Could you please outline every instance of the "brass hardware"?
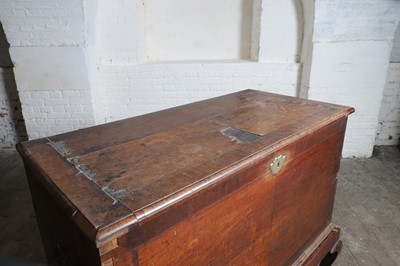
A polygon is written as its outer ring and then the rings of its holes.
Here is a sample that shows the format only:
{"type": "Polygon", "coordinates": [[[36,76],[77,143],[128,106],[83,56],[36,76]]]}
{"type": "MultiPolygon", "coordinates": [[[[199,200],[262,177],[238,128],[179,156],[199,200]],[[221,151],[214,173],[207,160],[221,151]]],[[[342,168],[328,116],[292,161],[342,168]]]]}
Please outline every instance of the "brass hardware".
{"type": "Polygon", "coordinates": [[[277,175],[282,169],[286,160],[286,156],[284,155],[280,155],[276,157],[275,157],[271,163],[269,167],[271,172],[273,175],[277,175]]]}

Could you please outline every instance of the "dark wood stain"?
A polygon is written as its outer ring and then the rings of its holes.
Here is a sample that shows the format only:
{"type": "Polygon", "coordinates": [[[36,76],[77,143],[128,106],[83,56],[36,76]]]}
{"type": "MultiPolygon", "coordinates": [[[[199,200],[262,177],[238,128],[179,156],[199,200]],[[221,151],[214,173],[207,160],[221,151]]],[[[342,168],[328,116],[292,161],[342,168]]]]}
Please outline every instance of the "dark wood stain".
{"type": "Polygon", "coordinates": [[[261,137],[261,136],[251,133],[241,130],[229,127],[230,128],[225,129],[222,131],[223,135],[227,136],[227,137],[231,138],[232,141],[236,141],[239,143],[248,144],[257,140],[261,137]]]}
{"type": "MultiPolygon", "coordinates": [[[[21,143],[17,147],[25,162],[30,182],[42,187],[36,191],[45,191],[74,226],[70,226],[96,247],[103,247],[101,255],[93,251],[91,256],[99,256],[104,265],[169,265],[185,263],[185,265],[237,265],[250,264],[289,265],[304,255],[330,225],[338,169],[347,117],[354,109],[347,107],[250,90],[228,95],[192,104],[43,139],[21,143]],[[277,176],[271,175],[268,167],[274,157],[283,154],[288,158],[283,169],[277,176]]],[[[328,254],[332,241],[322,239],[326,248],[315,249],[328,254]]],[[[41,211],[42,219],[49,223],[52,214],[41,211]]],[[[43,229],[46,238],[56,228],[43,229]]],[[[40,201],[37,208],[44,208],[45,202],[40,201]]],[[[34,200],[41,192],[32,192],[34,200]]]]}

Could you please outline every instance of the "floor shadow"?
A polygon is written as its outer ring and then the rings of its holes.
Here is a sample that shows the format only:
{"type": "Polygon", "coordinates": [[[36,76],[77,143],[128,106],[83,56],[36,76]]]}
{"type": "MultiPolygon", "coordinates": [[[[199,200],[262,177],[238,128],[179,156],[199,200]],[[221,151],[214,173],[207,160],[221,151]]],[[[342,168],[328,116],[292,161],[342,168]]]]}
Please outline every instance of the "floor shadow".
{"type": "Polygon", "coordinates": [[[0,86],[4,87],[5,93],[0,93],[0,124],[2,128],[0,131],[0,148],[12,147],[18,142],[27,140],[27,134],[21,108],[21,104],[18,93],[13,68],[13,64],[10,56],[9,49],[10,46],[8,42],[1,22],[0,23],[0,73],[2,76],[0,80],[3,82],[0,86]]]}

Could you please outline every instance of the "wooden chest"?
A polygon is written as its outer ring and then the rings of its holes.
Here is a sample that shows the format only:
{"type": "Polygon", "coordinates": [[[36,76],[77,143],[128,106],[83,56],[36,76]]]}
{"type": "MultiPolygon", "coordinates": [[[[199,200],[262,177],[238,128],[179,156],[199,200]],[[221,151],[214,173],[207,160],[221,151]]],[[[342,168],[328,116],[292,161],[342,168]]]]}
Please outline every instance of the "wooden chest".
{"type": "Polygon", "coordinates": [[[49,261],[67,265],[298,265],[317,265],[327,253],[334,253],[340,230],[330,223],[347,116],[355,110],[351,108],[251,90],[245,91],[145,115],[16,145],[24,161],[43,244],[49,261]]]}

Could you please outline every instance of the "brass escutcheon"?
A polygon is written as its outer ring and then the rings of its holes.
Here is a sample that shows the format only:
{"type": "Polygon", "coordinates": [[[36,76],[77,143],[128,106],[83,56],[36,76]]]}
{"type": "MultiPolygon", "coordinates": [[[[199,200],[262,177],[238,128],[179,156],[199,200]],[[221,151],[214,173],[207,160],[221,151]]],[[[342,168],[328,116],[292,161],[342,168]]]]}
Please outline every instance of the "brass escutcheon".
{"type": "Polygon", "coordinates": [[[270,170],[273,175],[277,175],[282,169],[286,160],[286,156],[282,154],[274,158],[269,167],[270,167],[270,170]]]}

